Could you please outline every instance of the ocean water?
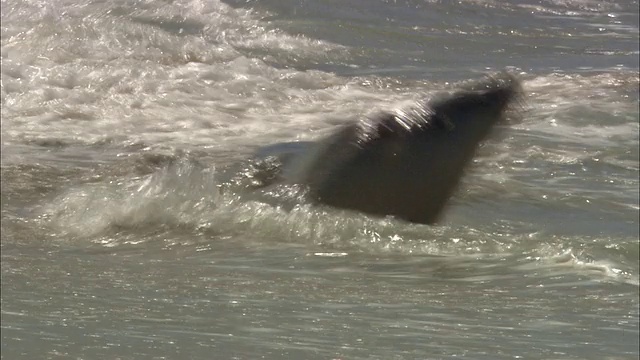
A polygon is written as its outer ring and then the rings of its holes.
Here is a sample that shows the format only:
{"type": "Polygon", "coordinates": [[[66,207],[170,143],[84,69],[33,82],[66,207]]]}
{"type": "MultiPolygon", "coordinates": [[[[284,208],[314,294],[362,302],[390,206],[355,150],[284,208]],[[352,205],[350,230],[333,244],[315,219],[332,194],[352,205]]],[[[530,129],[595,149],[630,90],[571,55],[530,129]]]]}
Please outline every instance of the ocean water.
{"type": "Polygon", "coordinates": [[[547,0],[532,1],[304,0],[2,0],[1,3],[1,339],[2,359],[449,359],[637,359],[639,354],[639,3],[635,1],[547,0]],[[519,75],[526,93],[522,114],[482,146],[439,225],[427,226],[307,204],[288,209],[218,191],[220,172],[266,145],[284,141],[313,141],[354,118],[430,96],[457,81],[504,69],[519,75]]]}

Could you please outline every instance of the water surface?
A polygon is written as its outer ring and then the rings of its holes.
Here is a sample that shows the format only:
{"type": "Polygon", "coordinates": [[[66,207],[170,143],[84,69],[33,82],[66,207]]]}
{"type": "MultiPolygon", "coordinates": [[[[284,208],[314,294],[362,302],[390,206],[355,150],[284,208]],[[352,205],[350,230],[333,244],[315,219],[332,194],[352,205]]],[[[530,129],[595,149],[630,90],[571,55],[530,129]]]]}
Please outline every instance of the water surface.
{"type": "Polygon", "coordinates": [[[636,359],[638,355],[639,194],[638,1],[462,1],[455,4],[426,1],[216,1],[5,1],[1,2],[2,109],[1,265],[2,269],[2,358],[63,358],[376,359],[436,359],[463,356],[474,359],[636,359]],[[291,210],[217,191],[222,169],[277,141],[312,141],[359,117],[428,97],[456,81],[507,68],[521,77],[527,96],[523,118],[500,127],[500,134],[483,145],[440,225],[431,227],[319,206],[300,205],[291,210]]]}

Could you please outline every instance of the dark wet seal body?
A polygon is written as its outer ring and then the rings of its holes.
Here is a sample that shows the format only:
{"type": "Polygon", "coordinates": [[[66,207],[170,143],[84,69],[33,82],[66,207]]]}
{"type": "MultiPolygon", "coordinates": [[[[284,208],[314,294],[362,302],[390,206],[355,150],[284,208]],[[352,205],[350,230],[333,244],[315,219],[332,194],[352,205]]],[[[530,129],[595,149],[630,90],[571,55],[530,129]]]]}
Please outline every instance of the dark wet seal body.
{"type": "Polygon", "coordinates": [[[275,183],[302,184],[308,189],[308,197],[314,202],[381,216],[391,215],[415,223],[432,224],[437,221],[461,179],[464,169],[471,161],[478,146],[490,133],[492,129],[505,115],[506,110],[522,96],[521,83],[511,74],[501,73],[461,85],[455,92],[393,112],[383,112],[343,127],[327,138],[316,143],[294,143],[280,144],[265,148],[258,156],[276,161],[269,176],[260,186],[267,186],[275,183]]]}

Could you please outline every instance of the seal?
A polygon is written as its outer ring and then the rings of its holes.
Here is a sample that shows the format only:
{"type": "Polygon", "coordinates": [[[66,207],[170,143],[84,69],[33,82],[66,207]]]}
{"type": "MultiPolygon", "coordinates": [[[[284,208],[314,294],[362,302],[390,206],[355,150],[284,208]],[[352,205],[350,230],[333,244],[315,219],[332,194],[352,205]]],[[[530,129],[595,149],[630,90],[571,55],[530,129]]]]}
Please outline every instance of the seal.
{"type": "Polygon", "coordinates": [[[263,159],[261,172],[254,173],[253,179],[260,179],[255,187],[259,188],[297,184],[306,187],[308,197],[312,202],[379,216],[392,216],[414,223],[433,224],[438,221],[448,200],[456,190],[465,169],[472,159],[480,143],[487,138],[497,123],[504,119],[506,111],[523,96],[522,88],[518,79],[510,73],[504,72],[460,84],[457,90],[393,111],[384,111],[343,126],[326,138],[314,143],[288,143],[272,145],[257,152],[256,157],[263,159]]]}

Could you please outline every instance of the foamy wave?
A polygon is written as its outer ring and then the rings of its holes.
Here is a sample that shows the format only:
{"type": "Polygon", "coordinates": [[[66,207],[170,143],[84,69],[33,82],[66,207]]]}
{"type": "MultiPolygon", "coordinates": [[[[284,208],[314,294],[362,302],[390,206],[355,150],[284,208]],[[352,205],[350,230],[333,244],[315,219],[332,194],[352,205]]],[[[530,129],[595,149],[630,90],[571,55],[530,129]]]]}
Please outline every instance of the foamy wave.
{"type": "Polygon", "coordinates": [[[411,224],[391,218],[372,217],[361,213],[297,201],[293,206],[284,205],[277,196],[271,201],[263,201],[252,196],[219,190],[220,176],[212,167],[201,165],[187,157],[178,159],[148,175],[137,177],[108,176],[74,186],[42,206],[40,218],[50,231],[65,241],[92,241],[102,246],[119,247],[142,243],[152,246],[163,237],[144,235],[169,233],[179,231],[195,235],[185,237],[184,246],[198,246],[203,241],[215,241],[222,234],[259,247],[284,244],[308,247],[312,253],[359,253],[418,257],[410,260],[420,271],[435,272],[439,276],[466,281],[476,281],[526,275],[531,280],[568,275],[586,275],[589,279],[637,284],[637,274],[623,263],[628,251],[635,251],[624,239],[585,239],[578,236],[548,238],[541,232],[521,234],[540,225],[496,219],[477,226],[442,224],[438,226],[411,224]],[[612,253],[621,259],[622,265],[605,257],[607,244],[616,244],[623,247],[612,253]],[[599,258],[592,258],[591,254],[598,254],[599,258]]]}
{"type": "Polygon", "coordinates": [[[190,1],[142,3],[129,7],[108,2],[80,6],[72,2],[57,1],[48,5],[38,2],[22,4],[3,3],[3,14],[2,63],[3,80],[1,85],[3,126],[3,139],[22,141],[50,139],[81,141],[89,144],[100,142],[106,133],[126,135],[140,141],[172,141],[189,143],[195,139],[207,144],[214,135],[222,138],[245,135],[253,129],[242,128],[247,123],[263,120],[257,117],[238,122],[241,114],[254,111],[262,115],[306,97],[329,87],[344,85],[346,81],[329,74],[278,69],[267,64],[263,58],[290,52],[297,57],[344,56],[344,48],[325,42],[270,29],[252,11],[232,8],[218,1],[190,1]],[[53,21],[37,21],[43,11],[57,14],[53,21]]]}
{"type": "Polygon", "coordinates": [[[43,207],[41,217],[47,220],[56,232],[77,237],[91,237],[115,230],[153,227],[164,228],[184,225],[191,226],[206,221],[216,205],[219,195],[213,169],[201,168],[187,161],[180,161],[150,175],[138,178],[81,185],[69,190],[43,207]]]}
{"type": "MultiPolygon", "coordinates": [[[[626,283],[632,285],[638,285],[638,275],[626,270],[621,269],[619,265],[609,261],[603,260],[583,259],[574,253],[571,249],[553,253],[547,247],[541,247],[542,254],[548,253],[544,255],[529,257],[528,259],[533,261],[517,267],[519,271],[536,272],[540,276],[550,277],[555,276],[575,273],[589,275],[595,279],[599,279],[603,281],[613,281],[626,283]]],[[[562,283],[555,286],[565,286],[562,283]]]]}

